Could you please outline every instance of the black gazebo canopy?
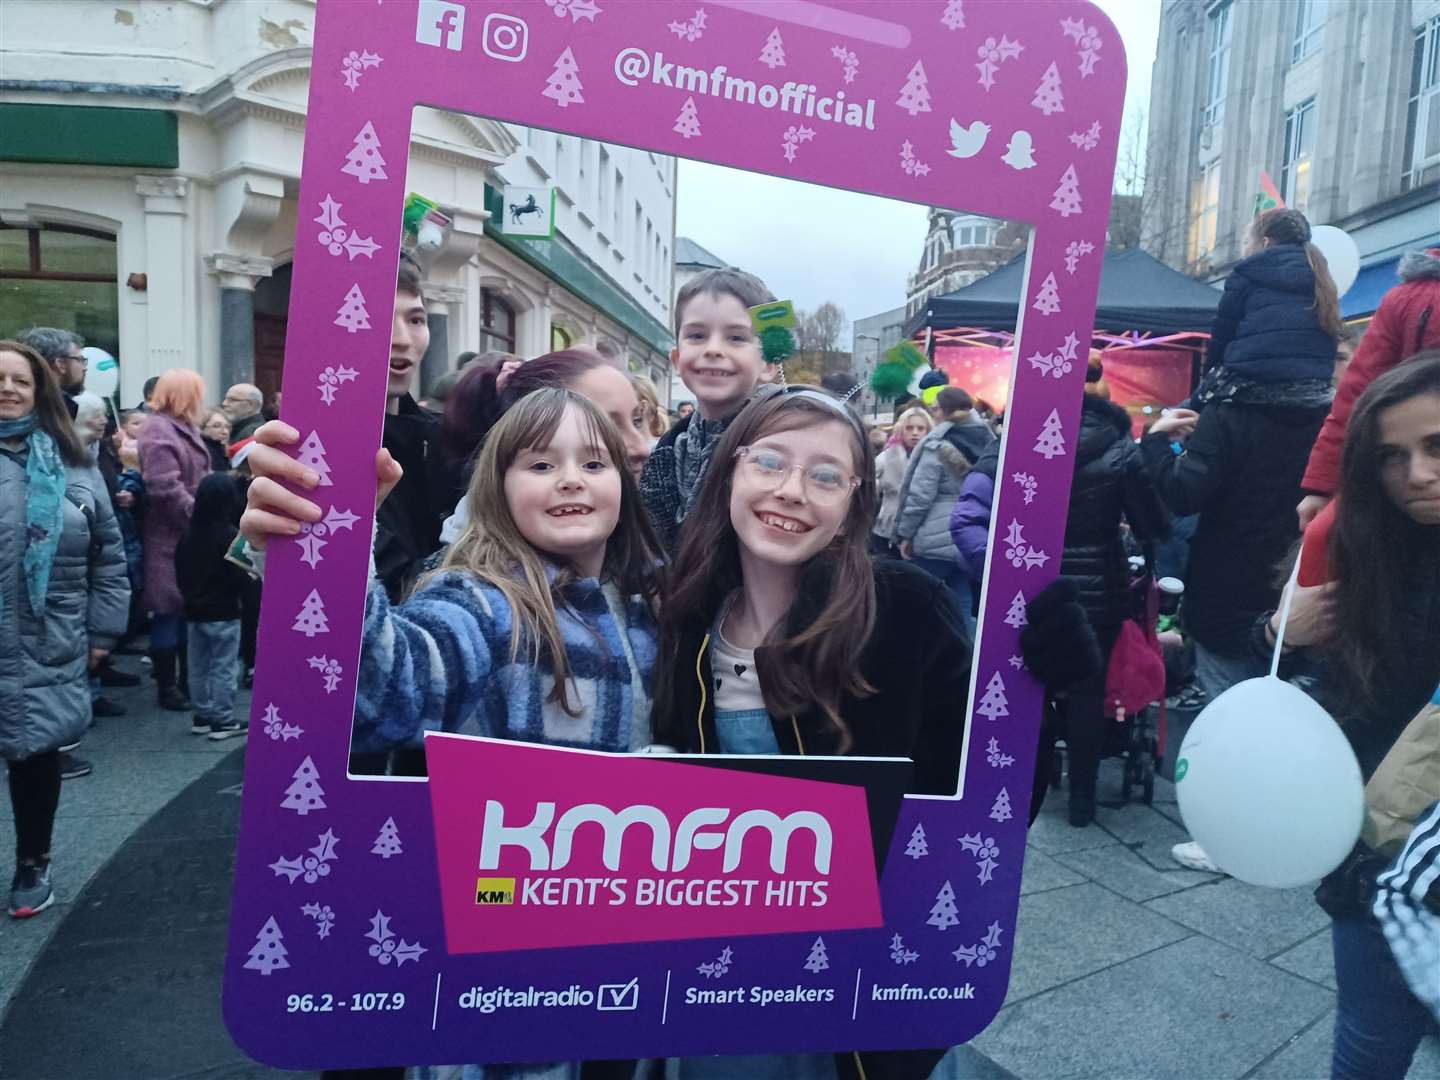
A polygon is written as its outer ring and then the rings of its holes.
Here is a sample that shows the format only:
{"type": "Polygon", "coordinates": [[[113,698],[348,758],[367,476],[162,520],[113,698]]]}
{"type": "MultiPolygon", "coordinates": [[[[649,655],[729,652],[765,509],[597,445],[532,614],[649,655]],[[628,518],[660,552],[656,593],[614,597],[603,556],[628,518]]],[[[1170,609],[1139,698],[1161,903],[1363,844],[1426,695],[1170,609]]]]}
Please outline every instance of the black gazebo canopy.
{"type": "MultiPolygon", "coordinates": [[[[1145,332],[1162,335],[1210,330],[1221,292],[1176,272],[1140,249],[1105,252],[1095,322],[1097,332],[1145,332]]],[[[1023,283],[1024,261],[1023,254],[991,274],[956,292],[932,298],[907,323],[903,332],[908,338],[925,329],[940,330],[962,327],[1014,332],[1023,283]]]]}

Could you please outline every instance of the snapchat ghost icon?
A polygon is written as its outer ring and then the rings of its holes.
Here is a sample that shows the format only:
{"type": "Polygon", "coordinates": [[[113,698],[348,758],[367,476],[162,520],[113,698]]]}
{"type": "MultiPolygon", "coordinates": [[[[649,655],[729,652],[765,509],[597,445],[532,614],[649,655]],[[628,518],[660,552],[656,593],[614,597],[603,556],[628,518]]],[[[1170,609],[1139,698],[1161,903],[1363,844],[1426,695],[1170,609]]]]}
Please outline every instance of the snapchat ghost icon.
{"type": "Polygon", "coordinates": [[[1013,169],[1019,171],[1031,168],[1037,164],[1033,157],[1031,137],[1027,131],[1019,130],[1012,134],[1006,153],[1001,159],[1013,169]]]}

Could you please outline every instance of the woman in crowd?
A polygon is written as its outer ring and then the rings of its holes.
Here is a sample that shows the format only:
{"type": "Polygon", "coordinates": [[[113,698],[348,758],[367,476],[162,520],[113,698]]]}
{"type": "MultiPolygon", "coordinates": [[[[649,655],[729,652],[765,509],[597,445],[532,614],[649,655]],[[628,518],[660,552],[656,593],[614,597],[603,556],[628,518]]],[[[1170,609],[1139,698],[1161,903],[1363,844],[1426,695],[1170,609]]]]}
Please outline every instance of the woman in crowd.
{"type": "MultiPolygon", "coordinates": [[[[1367,780],[1440,684],[1440,530],[1440,352],[1433,351],[1377,378],[1354,405],[1343,453],[1335,520],[1329,536],[1331,584],[1296,590],[1284,645],[1323,665],[1320,697],[1342,726],[1367,780]]],[[[1378,876],[1388,860],[1361,844],[1346,862],[1322,882],[1316,897],[1331,916],[1338,997],[1332,1075],[1337,1080],[1399,1080],[1406,1074],[1418,1043],[1434,1026],[1423,1003],[1410,992],[1370,911],[1378,876]]],[[[1267,612],[1255,621],[1251,641],[1257,663],[1273,650],[1279,617],[1267,612]]]]}
{"type": "Polygon", "coordinates": [[[667,412],[660,406],[657,389],[653,381],[646,376],[637,374],[630,377],[646,416],[646,429],[651,441],[651,445],[668,431],[670,425],[667,412]]]}
{"type": "Polygon", "coordinates": [[[524,362],[512,361],[496,368],[473,367],[465,372],[447,404],[442,425],[442,444],[458,500],[467,488],[469,471],[488,433],[512,405],[536,389],[565,388],[596,404],[614,423],[625,448],[624,465],[637,477],[649,455],[649,438],[644,407],[631,380],[612,365],[601,353],[589,347],[577,346],[524,362]]]}
{"type": "Polygon", "coordinates": [[[148,503],[142,532],[145,580],[144,603],[151,616],[151,654],[160,707],[174,711],[186,711],[191,706],[183,690],[185,630],[182,599],[176,582],[175,551],[180,537],[188,524],[199,483],[211,470],[211,457],[198,425],[204,414],[205,383],[196,372],[173,368],[161,375],[150,399],[152,413],[139,432],[137,443],[148,503]]]}
{"type": "Polygon", "coordinates": [[[960,566],[948,524],[965,475],[996,437],[974,410],[970,393],[958,387],[946,386],[938,392],[934,411],[942,418],[912,454],[898,499],[894,536],[902,558],[912,561],[951,590],[959,602],[969,632],[974,632],[975,581],[960,566]]]}
{"type": "MultiPolygon", "coordinates": [[[[1122,622],[1134,616],[1130,575],[1122,528],[1126,524],[1141,543],[1162,540],[1169,534],[1169,516],[1142,464],[1126,410],[1111,403],[1098,350],[1092,351],[1088,367],[1079,433],[1075,442],[1073,476],[1060,577],[1075,584],[1079,602],[1099,642],[1102,661],[1094,675],[1071,686],[1055,703],[1068,751],[1070,825],[1084,828],[1094,820],[1097,775],[1105,744],[1107,718],[1104,699],[1108,662],[1122,622]]],[[[999,446],[988,449],[967,476],[950,522],[952,534],[967,572],[978,580],[983,572],[991,515],[999,446]]]]}
{"type": "Polygon", "coordinates": [[[230,421],[223,412],[217,410],[209,411],[199,428],[210,458],[211,472],[229,472],[231,468],[228,451],[231,429],[230,421]]]}
{"type": "Polygon", "coordinates": [[[892,440],[876,455],[876,478],[880,505],[871,534],[871,551],[883,555],[892,553],[891,537],[893,533],[901,489],[909,459],[918,445],[934,429],[934,421],[928,411],[920,407],[913,407],[900,414],[894,425],[892,440]]]}
{"type": "MultiPolygon", "coordinates": [[[[1186,574],[1185,625],[1196,646],[1196,679],[1211,701],[1235,683],[1264,674],[1266,667],[1249,652],[1249,629],[1259,612],[1275,607],[1280,593],[1272,571],[1299,536],[1295,512],[1307,459],[1330,406],[1337,339],[1341,331],[1337,292],[1322,256],[1310,241],[1310,225],[1300,212],[1273,210],[1260,215],[1249,229],[1243,258],[1227,281],[1212,334],[1208,370],[1194,399],[1200,410],[1174,409],[1161,416],[1141,442],[1141,452],[1166,504],[1177,517],[1198,516],[1186,574]]],[[[1188,842],[1175,847],[1176,860],[1194,869],[1217,869],[1198,846],[1188,842]]]]}
{"type": "Polygon", "coordinates": [[[8,913],[17,918],[33,916],[52,904],[51,841],[61,784],[60,747],[77,741],[90,720],[89,671],[103,659],[125,628],[129,596],[121,541],[104,484],[77,437],[52,369],[33,349],[12,341],[0,341],[0,523],[0,652],[11,659],[0,676],[0,755],[6,759],[16,834],[17,865],[9,896],[8,913]]]}

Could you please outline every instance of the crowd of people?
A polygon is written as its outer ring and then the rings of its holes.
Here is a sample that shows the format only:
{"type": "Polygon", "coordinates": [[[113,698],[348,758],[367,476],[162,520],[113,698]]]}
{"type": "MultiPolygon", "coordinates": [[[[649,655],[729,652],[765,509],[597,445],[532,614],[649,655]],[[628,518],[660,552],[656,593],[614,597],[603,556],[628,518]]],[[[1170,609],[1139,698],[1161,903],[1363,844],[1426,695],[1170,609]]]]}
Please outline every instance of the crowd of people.
{"type": "MultiPolygon", "coordinates": [[[[605,352],[580,345],[532,359],[469,353],[418,401],[414,385],[430,339],[419,271],[400,260],[377,485],[377,520],[354,717],[352,773],[423,775],[422,733],[442,730],[617,752],[862,755],[913,759],[913,792],[955,792],[966,728],[972,645],[991,534],[1004,417],[934,372],[886,426],[865,423],[840,392],[785,383],[783,365],[766,361],[749,313],[776,298],[758,277],[732,269],[706,271],[676,297],[672,362],[692,398],[667,414],[650,384],[605,352]]],[[[1030,601],[1020,651],[1048,700],[1032,815],[1050,779],[1051,744],[1063,739],[1071,826],[1094,822],[1100,762],[1116,741],[1113,682],[1135,655],[1123,628],[1148,614],[1142,599],[1163,545],[1186,579],[1179,623],[1203,699],[1268,670],[1282,589],[1304,544],[1310,569],[1292,595],[1285,664],[1341,723],[1367,778],[1403,776],[1411,825],[1440,794],[1439,754],[1440,738],[1440,438],[1440,250],[1413,254],[1350,362],[1334,284],[1301,213],[1280,209],[1259,215],[1226,285],[1199,386],[1141,431],[1110,395],[1100,353],[1090,355],[1059,580],[1030,601]]],[[[50,833],[66,753],[101,709],[106,652],[143,630],[162,707],[193,711],[193,730],[216,739],[244,733],[233,699],[253,660],[253,607],[266,544],[322,517],[306,494],[322,479],[289,453],[300,433],[280,420],[262,424],[259,390],[235,385],[212,410],[199,375],[177,369],[159,377],[141,410],[111,419],[85,397],[74,335],[40,330],[0,345],[0,496],[27,529],[6,527],[0,634],[19,634],[27,667],[0,680],[0,739],[9,767],[19,857],[10,913],[33,914],[50,902],[50,833]]],[[[1397,964],[1373,910],[1381,873],[1408,833],[1391,827],[1389,843],[1363,843],[1316,893],[1333,920],[1339,1000],[1335,1076],[1401,1077],[1432,1016],[1397,964]]],[[[898,1054],[859,1051],[725,1064],[798,1076],[928,1076],[943,1051],[898,1054]]],[[[1174,851],[1184,865],[1220,870],[1193,842],[1174,851]]],[[[715,1075],[706,1061],[676,1061],[667,1076],[715,1075]]]]}

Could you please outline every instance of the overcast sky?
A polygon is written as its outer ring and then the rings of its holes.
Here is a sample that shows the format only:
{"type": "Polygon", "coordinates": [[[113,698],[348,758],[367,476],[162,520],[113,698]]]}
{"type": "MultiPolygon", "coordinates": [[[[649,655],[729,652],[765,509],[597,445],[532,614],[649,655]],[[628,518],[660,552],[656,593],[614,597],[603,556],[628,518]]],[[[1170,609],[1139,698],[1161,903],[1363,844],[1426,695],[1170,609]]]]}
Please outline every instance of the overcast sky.
{"type": "MultiPolygon", "coordinates": [[[[862,318],[903,305],[906,276],[917,268],[927,222],[925,207],[681,160],[677,180],[677,233],[701,244],[724,261],[759,274],[784,299],[793,300],[798,308],[811,308],[828,299],[841,305],[848,319],[862,318]],[[744,206],[744,228],[736,228],[738,206],[744,206]]],[[[1127,126],[1134,114],[1148,111],[1151,74],[1159,26],[1161,0],[1096,0],[1118,27],[1126,47],[1129,76],[1125,109],[1127,126]]],[[[850,343],[847,324],[843,343],[850,343]]]]}

